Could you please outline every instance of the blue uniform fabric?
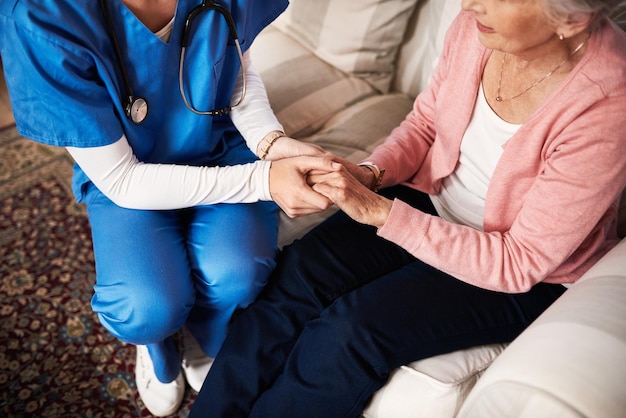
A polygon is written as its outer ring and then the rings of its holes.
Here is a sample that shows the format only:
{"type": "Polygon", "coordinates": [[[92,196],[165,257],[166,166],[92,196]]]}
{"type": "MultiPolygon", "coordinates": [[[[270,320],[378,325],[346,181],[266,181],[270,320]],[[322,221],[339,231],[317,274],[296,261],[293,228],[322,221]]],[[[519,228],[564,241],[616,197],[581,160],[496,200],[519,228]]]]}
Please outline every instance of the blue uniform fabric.
{"type": "MultiPolygon", "coordinates": [[[[111,144],[125,134],[138,160],[148,163],[172,163],[196,165],[214,165],[219,161],[233,164],[249,162],[256,159],[252,152],[236,152],[243,139],[227,116],[216,118],[193,114],[185,106],[179,94],[178,69],[185,16],[201,2],[197,0],[179,0],[170,42],[163,42],[144,26],[121,1],[108,1],[109,10],[135,95],[144,97],[149,103],[150,113],[146,121],[138,127],[125,117],[122,104],[125,94],[123,79],[99,2],[94,0],[60,1],[7,0],[0,7],[0,48],[18,130],[23,136],[46,144],[60,146],[91,147],[111,144]]],[[[225,20],[217,12],[202,12],[194,22],[186,55],[185,82],[188,96],[198,109],[210,109],[228,106],[241,64],[225,20]]],[[[242,50],[246,52],[258,33],[287,7],[286,0],[222,0],[221,4],[231,11],[237,26],[242,50]]],[[[82,189],[88,180],[77,166],[73,188],[80,202],[84,196],[82,189]]]]}
{"type": "Polygon", "coordinates": [[[170,337],[186,324],[208,356],[215,357],[225,337],[229,319],[234,311],[251,303],[262,289],[275,265],[277,230],[277,211],[274,202],[261,202],[254,204],[221,204],[169,211],[140,211],[121,208],[114,204],[91,184],[86,201],[92,232],[97,280],[92,306],[104,327],[123,341],[137,345],[147,345],[159,379],[165,382],[175,379],[180,369],[180,358],[170,337]]]}
{"type": "MultiPolygon", "coordinates": [[[[112,144],[124,134],[141,162],[223,166],[250,162],[256,159],[228,116],[214,117],[194,114],[185,107],[179,92],[178,72],[185,17],[200,0],[179,0],[170,41],[162,42],[119,0],[107,2],[134,94],[146,98],[150,111],[144,124],[134,125],[124,114],[123,104],[126,93],[120,68],[98,0],[3,0],[0,5],[0,52],[18,131],[25,137],[54,146],[94,147],[112,144]]],[[[86,203],[93,234],[97,276],[93,306],[104,326],[123,341],[148,345],[160,381],[174,380],[180,364],[170,336],[186,322],[208,355],[215,356],[225,334],[226,324],[233,310],[252,302],[273,268],[276,249],[277,209],[273,202],[239,205],[214,205],[174,211],[143,211],[118,208],[95,187],[78,166],[74,169],[73,188],[77,201],[86,203]]],[[[199,110],[228,106],[241,66],[224,17],[210,10],[195,18],[186,55],[184,79],[188,97],[199,110]]],[[[241,48],[245,53],[259,32],[287,7],[287,0],[220,0],[220,4],[230,11],[237,25],[241,48]]]]}

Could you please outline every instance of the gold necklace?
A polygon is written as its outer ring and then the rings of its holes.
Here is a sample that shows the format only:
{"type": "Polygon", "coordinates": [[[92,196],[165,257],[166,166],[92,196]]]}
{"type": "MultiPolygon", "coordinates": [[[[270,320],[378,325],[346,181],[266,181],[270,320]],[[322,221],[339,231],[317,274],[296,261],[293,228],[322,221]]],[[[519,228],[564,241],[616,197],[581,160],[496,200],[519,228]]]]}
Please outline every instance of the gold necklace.
{"type": "Polygon", "coordinates": [[[520,93],[513,96],[509,98],[502,98],[500,94],[504,67],[506,59],[507,54],[504,52],[498,85],[497,90],[497,95],[495,99],[497,102],[501,102],[516,99],[530,90],[535,87],[549,77],[556,71],[573,57],[584,45],[588,41],[589,37],[587,37],[584,41],[579,44],[568,56],[568,57],[561,62],[549,72],[530,86],[520,93]]]}

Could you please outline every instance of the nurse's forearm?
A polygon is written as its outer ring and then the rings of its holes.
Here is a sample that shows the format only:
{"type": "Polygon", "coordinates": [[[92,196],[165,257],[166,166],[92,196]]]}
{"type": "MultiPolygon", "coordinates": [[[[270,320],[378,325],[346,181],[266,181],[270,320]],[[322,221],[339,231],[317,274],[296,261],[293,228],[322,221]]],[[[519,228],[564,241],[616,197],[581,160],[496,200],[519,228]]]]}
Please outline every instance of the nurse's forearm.
{"type": "Polygon", "coordinates": [[[269,189],[269,174],[270,162],[259,161],[255,163],[225,167],[203,167],[167,164],[152,164],[139,162],[133,152],[125,136],[113,144],[100,147],[85,148],[67,147],[68,151],[93,183],[110,199],[119,206],[134,209],[154,210],[175,209],[207,204],[228,203],[248,203],[263,200],[271,200],[269,189]]]}

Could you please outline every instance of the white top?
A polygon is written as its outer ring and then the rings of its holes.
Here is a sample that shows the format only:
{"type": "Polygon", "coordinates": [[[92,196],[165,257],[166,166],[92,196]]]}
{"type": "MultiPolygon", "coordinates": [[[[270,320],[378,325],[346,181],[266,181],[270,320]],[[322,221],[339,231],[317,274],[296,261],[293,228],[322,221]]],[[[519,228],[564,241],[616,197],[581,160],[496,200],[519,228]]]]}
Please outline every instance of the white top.
{"type": "Polygon", "coordinates": [[[155,35],[165,42],[169,41],[174,24],[174,18],[172,18],[163,28],[155,32],[154,31],[155,35]]]}
{"type": "Polygon", "coordinates": [[[440,194],[431,196],[431,200],[439,215],[448,221],[471,226],[479,230],[483,230],[484,206],[488,187],[493,173],[502,153],[502,145],[515,134],[521,125],[508,123],[499,117],[488,104],[481,84],[472,118],[462,140],[458,165],[454,172],[442,182],[440,194]]]}
{"type": "MultiPolygon", "coordinates": [[[[248,203],[263,200],[272,200],[269,190],[269,176],[270,162],[264,161],[227,167],[202,167],[168,164],[149,164],[138,161],[124,134],[117,142],[106,146],[86,148],[66,147],[69,153],[92,181],[107,197],[120,206],[133,209],[153,210],[176,209],[200,205],[223,203],[248,203]]],[[[247,87],[246,95],[242,103],[230,112],[231,119],[244,138],[249,148],[256,153],[258,145],[265,135],[274,130],[284,130],[271,109],[264,85],[259,74],[251,63],[248,51],[244,55],[247,87]]],[[[155,34],[167,42],[171,32],[173,20],[155,34]]],[[[233,98],[239,98],[242,87],[242,80],[240,76],[234,90],[233,98]]]]}

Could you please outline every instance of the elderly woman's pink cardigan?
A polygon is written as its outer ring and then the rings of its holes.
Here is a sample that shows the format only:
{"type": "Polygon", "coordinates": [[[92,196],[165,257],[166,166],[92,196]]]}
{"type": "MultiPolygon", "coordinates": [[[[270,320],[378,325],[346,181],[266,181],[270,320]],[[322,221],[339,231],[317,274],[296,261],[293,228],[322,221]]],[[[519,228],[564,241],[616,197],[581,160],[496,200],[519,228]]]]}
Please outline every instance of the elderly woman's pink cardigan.
{"type": "MultiPolygon", "coordinates": [[[[419,259],[461,280],[484,288],[508,292],[524,292],[538,282],[563,283],[575,281],[617,242],[616,216],[619,197],[626,184],[626,34],[606,20],[593,32],[583,58],[560,86],[504,146],[503,153],[491,180],[485,203],[484,232],[427,215],[396,199],[385,225],[378,230],[379,235],[402,246],[419,259]]],[[[461,139],[471,117],[483,69],[490,52],[478,42],[475,22],[471,13],[462,12],[449,31],[443,55],[429,87],[416,99],[413,110],[405,120],[368,159],[386,170],[383,186],[403,183],[430,194],[437,194],[443,178],[452,173],[458,162],[461,139]]]]}

